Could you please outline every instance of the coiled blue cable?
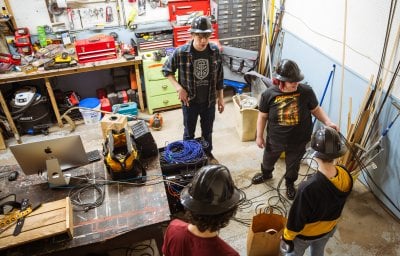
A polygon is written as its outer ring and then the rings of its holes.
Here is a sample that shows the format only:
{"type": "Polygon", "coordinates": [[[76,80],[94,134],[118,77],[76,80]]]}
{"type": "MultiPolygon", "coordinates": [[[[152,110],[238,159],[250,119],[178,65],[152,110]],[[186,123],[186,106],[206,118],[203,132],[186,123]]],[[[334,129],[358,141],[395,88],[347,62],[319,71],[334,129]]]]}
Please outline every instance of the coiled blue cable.
{"type": "Polygon", "coordinates": [[[196,162],[204,156],[203,145],[196,140],[183,140],[177,141],[171,143],[167,145],[165,149],[164,160],[168,163],[187,163],[196,162]]]}

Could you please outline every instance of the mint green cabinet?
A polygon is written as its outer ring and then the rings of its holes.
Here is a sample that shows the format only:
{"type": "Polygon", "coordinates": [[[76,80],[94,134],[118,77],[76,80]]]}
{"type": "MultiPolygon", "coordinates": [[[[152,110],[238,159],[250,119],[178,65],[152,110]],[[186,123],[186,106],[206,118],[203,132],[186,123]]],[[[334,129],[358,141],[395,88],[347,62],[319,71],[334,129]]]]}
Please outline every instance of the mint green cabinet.
{"type": "Polygon", "coordinates": [[[170,83],[168,79],[164,77],[161,71],[162,66],[166,59],[167,58],[162,58],[161,61],[147,60],[143,60],[143,69],[145,82],[147,107],[150,115],[160,110],[175,108],[181,106],[181,103],[179,99],[174,86],[170,83]]]}

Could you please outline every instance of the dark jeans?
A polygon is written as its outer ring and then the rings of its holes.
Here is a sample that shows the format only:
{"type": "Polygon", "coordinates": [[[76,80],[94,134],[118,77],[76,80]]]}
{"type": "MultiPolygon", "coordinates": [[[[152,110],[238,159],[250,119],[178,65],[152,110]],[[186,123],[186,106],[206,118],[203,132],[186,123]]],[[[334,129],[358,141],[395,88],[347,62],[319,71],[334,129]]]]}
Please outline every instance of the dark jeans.
{"type": "Polygon", "coordinates": [[[263,157],[263,162],[262,162],[264,174],[268,174],[265,172],[273,172],[275,164],[279,158],[282,152],[285,152],[285,160],[286,168],[285,179],[287,183],[292,183],[296,181],[298,177],[299,167],[300,169],[300,163],[302,158],[305,153],[306,142],[297,145],[289,144],[285,145],[277,144],[271,144],[267,138],[266,146],[264,150],[263,157]]]}
{"type": "Polygon", "coordinates": [[[182,105],[184,130],[183,139],[185,140],[194,139],[196,126],[197,124],[198,116],[200,116],[201,135],[209,146],[204,149],[206,153],[211,153],[213,147],[212,142],[212,135],[213,125],[215,118],[215,103],[209,108],[207,103],[202,104],[198,104],[190,103],[190,107],[182,105]]]}

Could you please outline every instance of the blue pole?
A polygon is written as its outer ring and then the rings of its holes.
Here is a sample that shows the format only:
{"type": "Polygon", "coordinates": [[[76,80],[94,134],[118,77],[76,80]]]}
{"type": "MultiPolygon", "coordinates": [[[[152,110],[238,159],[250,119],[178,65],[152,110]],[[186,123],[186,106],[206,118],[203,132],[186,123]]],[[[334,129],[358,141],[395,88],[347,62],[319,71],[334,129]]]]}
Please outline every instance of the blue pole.
{"type": "Polygon", "coordinates": [[[327,82],[325,88],[320,102],[320,106],[322,106],[323,101],[325,97],[326,93],[330,83],[330,81],[335,71],[336,66],[337,65],[333,64],[333,69],[331,71],[327,82]]]}
{"type": "MultiPolygon", "coordinates": [[[[320,101],[319,106],[322,106],[325,96],[331,80],[334,74],[336,66],[337,65],[333,64],[333,69],[331,71],[329,76],[325,87],[324,90],[322,97],[320,101]]],[[[316,121],[316,118],[314,118],[313,125],[313,127],[316,121]]]]}

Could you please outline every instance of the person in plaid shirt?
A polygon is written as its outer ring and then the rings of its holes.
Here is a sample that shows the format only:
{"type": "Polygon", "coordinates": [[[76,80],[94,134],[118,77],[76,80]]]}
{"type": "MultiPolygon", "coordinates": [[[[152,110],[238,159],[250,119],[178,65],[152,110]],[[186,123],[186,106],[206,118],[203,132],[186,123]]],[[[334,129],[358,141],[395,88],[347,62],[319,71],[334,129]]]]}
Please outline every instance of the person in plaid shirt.
{"type": "Polygon", "coordinates": [[[286,174],[285,172],[286,194],[289,200],[293,200],[296,193],[294,183],[297,179],[301,160],[306,151],[306,145],[310,140],[313,128],[312,119],[312,114],[324,124],[337,130],[338,128],[330,119],[319,105],[317,98],[312,88],[308,85],[299,83],[304,77],[296,63],[291,60],[285,59],[281,61],[273,75],[273,84],[276,86],[271,86],[262,93],[259,104],[259,111],[257,123],[257,133],[256,142],[259,148],[264,148],[263,159],[261,166],[261,173],[256,174],[252,179],[252,184],[259,184],[271,178],[274,167],[282,152],[285,152],[286,174]],[[264,131],[266,125],[267,131],[266,139],[264,139],[264,131]]]}
{"type": "Polygon", "coordinates": [[[223,74],[222,59],[218,46],[208,41],[213,30],[209,18],[205,16],[200,16],[193,19],[190,31],[193,39],[186,44],[175,49],[164,64],[162,70],[163,74],[175,87],[182,104],[184,130],[183,139],[185,140],[194,139],[198,116],[200,115],[201,135],[207,143],[205,150],[209,160],[209,164],[218,164],[211,152],[213,148],[212,139],[213,124],[215,119],[215,106],[217,102],[219,114],[224,111],[223,80],[223,74]],[[178,81],[175,77],[175,71],[178,71],[178,81]]]}

